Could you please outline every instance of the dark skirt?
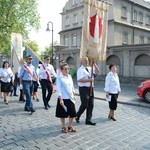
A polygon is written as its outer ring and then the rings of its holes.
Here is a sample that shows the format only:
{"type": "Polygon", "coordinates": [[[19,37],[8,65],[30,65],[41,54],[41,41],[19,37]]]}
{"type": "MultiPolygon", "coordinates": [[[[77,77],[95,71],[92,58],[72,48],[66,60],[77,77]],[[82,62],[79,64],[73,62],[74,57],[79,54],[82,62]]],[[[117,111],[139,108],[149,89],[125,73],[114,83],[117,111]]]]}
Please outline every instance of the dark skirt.
{"type": "Polygon", "coordinates": [[[37,92],[38,88],[39,85],[37,81],[33,81],[33,92],[37,92]]]}
{"type": "Polygon", "coordinates": [[[12,84],[10,83],[12,82],[8,82],[6,83],[2,81],[1,82],[1,92],[7,92],[7,93],[11,91],[12,84]]]}
{"type": "Polygon", "coordinates": [[[67,113],[65,110],[62,106],[61,104],[60,106],[60,102],[58,98],[57,102],[56,111],[56,117],[61,118],[73,117],[72,118],[76,117],[76,112],[75,105],[72,101],[68,99],[64,99],[64,104],[67,108],[67,113]]]}
{"type": "Polygon", "coordinates": [[[110,94],[112,93],[108,94],[111,95],[111,101],[109,103],[109,108],[112,110],[116,110],[117,108],[117,102],[118,94],[110,94]]]}

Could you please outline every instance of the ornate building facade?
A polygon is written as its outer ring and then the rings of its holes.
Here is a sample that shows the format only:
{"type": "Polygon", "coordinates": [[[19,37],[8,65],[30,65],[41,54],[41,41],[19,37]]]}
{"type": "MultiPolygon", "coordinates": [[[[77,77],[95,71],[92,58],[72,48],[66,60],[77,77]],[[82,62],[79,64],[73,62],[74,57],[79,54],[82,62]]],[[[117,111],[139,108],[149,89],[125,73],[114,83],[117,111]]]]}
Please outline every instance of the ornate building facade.
{"type": "MultiPolygon", "coordinates": [[[[119,69],[119,75],[125,77],[141,77],[148,78],[150,75],[150,3],[146,2],[143,0],[106,0],[113,5],[109,5],[108,26],[108,30],[107,53],[107,58],[105,62],[98,62],[98,64],[101,69],[99,75],[106,75],[108,71],[108,65],[115,62],[119,69]]],[[[80,60],[79,56],[81,41],[82,28],[83,14],[84,0],[68,0],[61,13],[62,17],[62,29],[59,34],[60,34],[60,43],[63,47],[60,46],[56,47],[56,54],[57,58],[66,60],[71,68],[72,68],[76,71],[80,64],[80,60]]]]}

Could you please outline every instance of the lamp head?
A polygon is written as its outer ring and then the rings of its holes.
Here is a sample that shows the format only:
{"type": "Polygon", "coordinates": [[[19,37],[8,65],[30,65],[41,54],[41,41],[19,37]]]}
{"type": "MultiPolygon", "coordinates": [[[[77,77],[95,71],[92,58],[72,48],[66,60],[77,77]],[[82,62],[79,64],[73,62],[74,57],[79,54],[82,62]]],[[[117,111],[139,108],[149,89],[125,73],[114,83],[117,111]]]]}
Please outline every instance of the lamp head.
{"type": "Polygon", "coordinates": [[[47,27],[46,31],[50,31],[49,24],[50,23],[47,23],[47,27]]]}

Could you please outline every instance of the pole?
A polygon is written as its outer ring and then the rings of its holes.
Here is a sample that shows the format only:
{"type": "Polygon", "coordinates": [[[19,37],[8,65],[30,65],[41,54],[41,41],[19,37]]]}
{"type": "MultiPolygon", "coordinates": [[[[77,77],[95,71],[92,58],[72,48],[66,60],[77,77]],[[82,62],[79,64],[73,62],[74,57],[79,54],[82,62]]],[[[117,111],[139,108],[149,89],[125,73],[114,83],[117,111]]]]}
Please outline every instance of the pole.
{"type": "Polygon", "coordinates": [[[47,28],[46,31],[50,31],[49,26],[49,22],[51,24],[52,28],[51,32],[52,30],[52,59],[51,63],[53,66],[53,24],[50,20],[47,24],[47,28]]]}
{"type": "MultiPolygon", "coordinates": [[[[90,84],[90,96],[93,96],[93,85],[92,87],[93,82],[91,81],[90,84]]],[[[94,59],[92,59],[91,66],[91,79],[93,78],[93,69],[94,59]]]]}

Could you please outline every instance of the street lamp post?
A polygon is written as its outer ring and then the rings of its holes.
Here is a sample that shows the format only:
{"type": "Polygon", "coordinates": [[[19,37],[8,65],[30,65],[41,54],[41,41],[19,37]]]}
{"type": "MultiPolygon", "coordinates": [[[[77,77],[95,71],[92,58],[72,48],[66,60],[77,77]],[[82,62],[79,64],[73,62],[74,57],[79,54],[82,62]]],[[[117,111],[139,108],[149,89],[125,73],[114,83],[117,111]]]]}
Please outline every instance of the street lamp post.
{"type": "Polygon", "coordinates": [[[47,28],[46,31],[52,31],[52,59],[51,63],[53,66],[53,24],[50,20],[47,24],[47,28]],[[52,27],[52,30],[50,30],[49,25],[50,23],[52,27]]]}

